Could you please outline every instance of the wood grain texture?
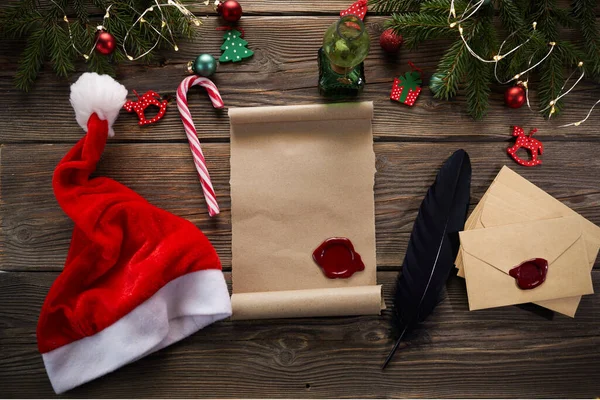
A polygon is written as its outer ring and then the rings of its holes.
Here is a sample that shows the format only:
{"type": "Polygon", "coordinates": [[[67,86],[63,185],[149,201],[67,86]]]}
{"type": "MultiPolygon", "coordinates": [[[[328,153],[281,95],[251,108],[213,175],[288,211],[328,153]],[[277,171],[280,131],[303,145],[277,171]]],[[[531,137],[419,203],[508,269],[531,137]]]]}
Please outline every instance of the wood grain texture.
{"type": "MultiPolygon", "coordinates": [[[[503,105],[504,86],[495,86],[490,97],[490,112],[483,121],[474,121],[465,113],[465,96],[461,93],[451,101],[434,100],[429,88],[424,90],[413,108],[389,100],[393,78],[408,70],[407,62],[411,60],[425,71],[425,86],[449,42],[432,41],[412,52],[401,51],[398,56],[385,56],[377,41],[385,17],[369,17],[367,24],[372,39],[371,52],[366,61],[366,88],[360,99],[375,102],[374,130],[376,139],[401,141],[418,140],[452,141],[461,140],[486,140],[505,141],[509,136],[512,123],[520,123],[526,128],[538,127],[541,138],[560,141],[593,140],[600,138],[598,131],[588,128],[600,120],[600,113],[594,113],[588,123],[579,127],[557,128],[561,124],[582,119],[598,97],[600,86],[587,81],[565,98],[568,108],[564,115],[549,122],[525,107],[518,110],[509,109],[503,105]]],[[[255,53],[254,57],[240,64],[222,63],[214,79],[222,94],[226,107],[305,104],[325,101],[318,96],[316,85],[317,73],[316,53],[321,44],[324,30],[336,20],[335,16],[313,16],[305,17],[280,16],[276,17],[246,17],[242,23],[250,47],[255,53]]],[[[18,92],[13,86],[12,77],[19,54],[5,42],[0,42],[0,108],[13,117],[9,120],[0,118],[0,140],[5,143],[74,141],[81,136],[79,127],[72,123],[73,115],[68,103],[68,85],[77,78],[78,73],[67,79],[57,79],[49,67],[45,69],[30,94],[18,92]],[[42,124],[39,113],[31,113],[31,109],[45,109],[42,124]]],[[[221,24],[216,17],[209,17],[200,28],[201,40],[183,45],[179,52],[164,52],[155,66],[126,63],[120,66],[117,78],[129,89],[144,92],[151,89],[174,97],[177,86],[185,76],[186,63],[202,53],[220,54],[222,32],[214,30],[221,24]]],[[[119,141],[185,141],[182,125],[173,99],[164,119],[154,126],[139,128],[135,114],[122,115],[115,127],[119,141]]],[[[202,141],[228,140],[229,126],[225,110],[215,111],[201,88],[194,88],[190,96],[190,108],[202,141]]],[[[537,96],[532,89],[532,104],[537,107],[537,96]]],[[[85,71],[85,64],[79,64],[80,71],[85,71]]]]}
{"type": "MultiPolygon", "coordinates": [[[[514,306],[469,313],[464,281],[455,277],[448,282],[447,298],[383,373],[379,368],[391,345],[387,329],[389,309],[379,316],[285,320],[219,322],[179,343],[70,392],[64,397],[358,398],[423,397],[470,398],[497,397],[553,397],[588,398],[600,395],[600,297],[585,295],[575,320],[558,315],[551,319],[514,306]]],[[[558,125],[582,118],[600,94],[600,86],[588,81],[566,97],[568,113],[549,123],[526,109],[510,110],[503,106],[503,86],[492,87],[490,114],[482,121],[473,121],[465,112],[464,93],[449,102],[435,100],[426,87],[412,109],[388,100],[393,78],[406,70],[409,59],[425,70],[425,86],[448,42],[429,42],[415,51],[402,50],[398,56],[385,56],[376,41],[387,17],[369,13],[365,22],[373,40],[366,66],[367,86],[360,100],[375,101],[374,134],[377,172],[375,186],[378,277],[389,305],[392,285],[402,260],[418,206],[443,161],[457,148],[467,149],[473,162],[472,208],[504,163],[594,222],[600,225],[600,146],[599,111],[579,128],[557,129],[558,125]],[[546,146],[542,167],[520,169],[505,154],[513,124],[539,129],[538,136],[546,146]]],[[[73,224],[55,202],[50,179],[55,165],[82,135],[68,103],[69,86],[86,67],[79,63],[78,73],[66,80],[56,78],[48,65],[29,95],[15,90],[12,81],[22,43],[0,41],[0,258],[0,397],[54,397],[36,346],[35,328],[43,300],[65,262],[73,224]]],[[[218,251],[226,270],[231,270],[231,239],[229,182],[229,122],[225,110],[215,111],[200,88],[190,92],[190,106],[223,212],[217,219],[209,219],[183,129],[173,99],[163,121],[155,125],[139,129],[135,115],[122,113],[115,127],[117,135],[107,146],[96,175],[109,176],[134,189],[152,203],[192,221],[205,232],[218,251]]],[[[244,18],[240,21],[255,57],[240,64],[222,64],[214,78],[228,107],[318,103],[316,54],[324,31],[353,0],[304,1],[243,0],[244,18]]],[[[214,29],[222,24],[210,7],[197,3],[192,9],[203,21],[198,42],[181,44],[179,52],[162,52],[154,65],[125,63],[119,66],[117,79],[131,91],[155,90],[171,97],[185,75],[185,63],[202,53],[220,54],[221,33],[214,29]]],[[[596,290],[600,290],[599,262],[592,274],[596,290]]],[[[561,37],[579,41],[574,31],[563,31],[561,37]]]]}
{"type": "MultiPolygon", "coordinates": [[[[316,15],[325,14],[336,15],[342,10],[347,8],[356,0],[331,0],[327,1],[313,0],[291,1],[269,0],[249,0],[239,2],[243,7],[244,15],[316,15]]],[[[216,15],[212,0],[209,5],[205,5],[204,1],[192,2],[182,1],[186,5],[188,9],[198,15],[216,15]]],[[[569,0],[556,0],[556,6],[566,8],[570,4],[569,0]]],[[[4,0],[0,5],[0,9],[4,6],[17,3],[20,0],[4,0]]],[[[97,13],[99,18],[104,14],[102,9],[90,8],[90,13],[97,13]]],[[[39,4],[46,5],[51,2],[48,0],[38,0],[39,4]]],[[[368,15],[371,16],[375,14],[374,9],[371,7],[368,15]]],[[[600,4],[596,10],[596,14],[600,13],[600,4]]],[[[73,13],[70,9],[67,13],[73,13]]]]}
{"type": "MultiPolygon", "coordinates": [[[[600,162],[596,156],[597,146],[583,146],[579,143],[564,143],[559,146],[547,145],[542,168],[522,168],[513,163],[505,153],[506,143],[376,143],[374,147],[376,155],[375,203],[376,209],[377,259],[379,267],[385,269],[397,269],[401,262],[419,205],[443,161],[456,149],[463,148],[469,152],[473,162],[472,203],[476,203],[485,191],[502,165],[508,164],[596,224],[600,224],[600,162]],[[571,158],[576,152],[582,161],[571,158]]],[[[61,271],[70,241],[72,223],[55,202],[51,186],[51,175],[54,167],[71,146],[67,144],[49,145],[5,145],[2,149],[2,232],[0,239],[0,264],[4,270],[21,271],[61,271]]],[[[203,146],[222,212],[220,216],[212,219],[208,217],[199,183],[187,144],[116,144],[108,146],[99,165],[98,175],[108,176],[134,189],[152,203],[190,220],[203,230],[214,245],[222,259],[225,269],[231,269],[231,241],[229,179],[229,145],[216,143],[203,146]]]]}
{"type": "MultiPolygon", "coordinates": [[[[473,312],[468,311],[464,281],[454,276],[448,283],[446,298],[417,333],[398,353],[391,366],[382,373],[379,366],[392,345],[387,329],[389,310],[384,311],[382,316],[219,322],[180,342],[97,380],[68,392],[65,397],[230,397],[322,398],[337,397],[360,398],[392,397],[461,398],[494,397],[595,397],[600,389],[600,358],[596,355],[600,344],[600,301],[598,296],[584,296],[576,320],[556,315],[552,320],[514,306],[473,312]]],[[[36,346],[35,330],[40,307],[56,273],[6,273],[0,276],[0,393],[7,397],[52,397],[53,393],[36,346]]],[[[386,299],[389,305],[395,272],[379,272],[378,281],[383,284],[386,299]]],[[[593,273],[596,291],[600,289],[600,271],[593,273]]]]}

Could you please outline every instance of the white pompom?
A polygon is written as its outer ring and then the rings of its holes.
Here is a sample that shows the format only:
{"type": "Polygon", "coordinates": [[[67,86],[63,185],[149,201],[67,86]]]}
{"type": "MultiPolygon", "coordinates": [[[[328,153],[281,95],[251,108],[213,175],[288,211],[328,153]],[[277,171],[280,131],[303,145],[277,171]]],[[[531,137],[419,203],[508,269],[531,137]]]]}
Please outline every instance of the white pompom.
{"type": "Polygon", "coordinates": [[[100,119],[108,121],[110,138],[115,135],[112,126],[125,102],[128,92],[126,88],[111,77],[107,75],[100,75],[96,73],[84,73],[71,87],[70,101],[76,115],[76,119],[79,125],[87,132],[87,124],[90,117],[95,112],[100,119]]]}

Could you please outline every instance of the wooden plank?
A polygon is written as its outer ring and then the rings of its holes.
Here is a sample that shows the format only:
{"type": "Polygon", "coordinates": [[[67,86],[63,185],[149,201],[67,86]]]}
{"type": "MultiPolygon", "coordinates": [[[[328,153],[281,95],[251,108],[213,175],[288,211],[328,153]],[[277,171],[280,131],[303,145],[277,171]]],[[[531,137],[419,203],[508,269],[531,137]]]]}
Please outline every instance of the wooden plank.
{"type": "MultiPolygon", "coordinates": [[[[426,85],[448,43],[443,41],[432,41],[412,52],[402,51],[395,57],[386,57],[376,41],[385,17],[372,17],[366,22],[372,38],[371,52],[366,62],[367,87],[359,100],[375,101],[374,132],[377,140],[433,140],[437,141],[506,140],[510,134],[511,123],[540,128],[539,136],[548,140],[568,141],[600,138],[600,131],[590,128],[600,120],[596,112],[584,126],[558,129],[559,125],[583,118],[597,98],[599,86],[588,81],[578,86],[574,92],[565,98],[569,108],[565,115],[547,122],[537,113],[526,109],[512,110],[503,105],[504,86],[494,87],[490,98],[490,114],[482,121],[474,121],[465,112],[465,96],[461,94],[452,101],[435,100],[426,88],[413,108],[388,100],[393,78],[408,69],[407,63],[410,59],[425,70],[426,85]]],[[[227,107],[304,104],[324,102],[317,92],[316,83],[318,74],[316,56],[325,29],[337,19],[333,16],[303,17],[298,24],[298,17],[247,17],[242,23],[249,45],[255,52],[254,58],[238,64],[228,63],[221,65],[214,79],[222,94],[227,107]]],[[[81,136],[81,129],[75,124],[68,100],[69,94],[68,85],[77,78],[77,74],[67,80],[58,79],[48,67],[30,94],[21,93],[13,87],[12,76],[18,58],[17,48],[8,48],[7,42],[0,42],[0,106],[10,118],[0,119],[0,143],[72,141],[81,136]],[[30,110],[44,110],[43,124],[38,113],[30,110]]],[[[174,97],[177,86],[185,76],[186,63],[201,53],[220,54],[221,34],[214,29],[221,24],[216,17],[210,17],[201,28],[201,40],[181,46],[180,52],[163,52],[158,65],[124,64],[119,67],[118,79],[131,90],[142,92],[151,89],[174,97]]],[[[170,102],[166,117],[156,125],[139,128],[135,114],[123,114],[114,126],[120,141],[184,141],[185,136],[174,101],[170,102]]],[[[229,137],[229,121],[225,110],[214,111],[202,89],[194,88],[190,96],[190,107],[202,141],[225,140],[229,137]]],[[[532,103],[537,104],[536,94],[532,89],[532,103]]]]}
{"type": "MultiPolygon", "coordinates": [[[[600,163],[596,162],[597,145],[592,143],[558,143],[547,145],[542,167],[530,168],[519,167],[504,153],[508,143],[376,143],[374,147],[376,155],[375,204],[376,208],[377,256],[379,268],[396,270],[401,263],[412,226],[420,203],[442,162],[456,149],[463,148],[470,153],[473,165],[472,202],[476,203],[485,191],[503,164],[508,165],[595,223],[600,225],[600,163]]],[[[70,144],[49,145],[5,145],[2,149],[1,169],[2,195],[0,207],[2,218],[0,241],[0,269],[16,271],[58,271],[62,269],[70,240],[72,223],[60,209],[54,198],[51,187],[51,177],[54,167],[71,146],[70,144]]],[[[231,268],[231,241],[229,179],[229,144],[207,144],[203,146],[222,212],[218,218],[210,219],[207,214],[201,190],[187,144],[109,144],[99,165],[98,175],[109,176],[137,191],[152,203],[192,221],[205,232],[216,248],[226,269],[231,268]]]]}
{"type": "MultiPolygon", "coordinates": [[[[240,1],[245,16],[252,15],[314,15],[325,14],[336,15],[342,10],[347,8],[356,0],[331,0],[327,1],[307,0],[292,2],[287,2],[275,0],[253,0],[249,1],[240,1]]],[[[213,4],[213,0],[206,6],[203,1],[185,5],[187,8],[198,15],[215,15],[213,4]]],[[[569,7],[569,0],[557,0],[557,6],[563,8],[569,7]]],[[[16,3],[20,0],[4,0],[0,5],[0,9],[7,5],[16,3]]],[[[101,16],[104,10],[94,8],[89,11],[94,12],[101,16]]],[[[38,0],[42,4],[49,4],[49,0],[38,0]]],[[[375,14],[372,7],[368,15],[371,16],[375,14]]],[[[596,8],[596,13],[600,14],[600,6],[596,8]]]]}
{"type": "MultiPolygon", "coordinates": [[[[594,397],[598,393],[600,378],[600,297],[584,296],[575,320],[557,314],[552,320],[514,306],[469,312],[464,282],[454,276],[447,285],[447,297],[407,344],[402,347],[391,365],[383,372],[379,367],[392,344],[388,332],[389,309],[379,316],[219,322],[170,347],[68,393],[69,397],[138,397],[248,397],[323,398],[342,397],[361,398],[404,397],[447,398],[521,397],[594,397]]],[[[0,273],[0,386],[3,397],[49,397],[53,394],[37,349],[35,332],[39,310],[56,273],[0,273]]],[[[390,305],[391,291],[396,272],[379,272],[378,281],[383,284],[386,301],[390,305]]],[[[600,290],[600,270],[593,273],[596,291],[600,290]]]]}

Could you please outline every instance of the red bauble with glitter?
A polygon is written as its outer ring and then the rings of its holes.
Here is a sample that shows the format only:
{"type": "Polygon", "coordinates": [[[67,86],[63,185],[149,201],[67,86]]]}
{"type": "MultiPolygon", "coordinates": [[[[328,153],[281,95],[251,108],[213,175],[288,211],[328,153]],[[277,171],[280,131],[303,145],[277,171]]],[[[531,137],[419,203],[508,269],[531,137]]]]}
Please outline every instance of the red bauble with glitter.
{"type": "Polygon", "coordinates": [[[116,40],[114,36],[110,33],[103,29],[98,31],[96,34],[96,39],[95,50],[99,53],[105,55],[109,55],[113,53],[116,47],[116,40]]]}
{"type": "Polygon", "coordinates": [[[525,88],[521,85],[516,85],[509,88],[505,91],[505,103],[508,107],[513,108],[519,108],[525,104],[526,100],[526,93],[525,88]]]}
{"type": "Polygon", "coordinates": [[[235,23],[241,18],[242,14],[242,8],[240,4],[235,0],[228,0],[219,3],[217,7],[217,11],[222,17],[226,21],[231,23],[235,23]]]}
{"type": "Polygon", "coordinates": [[[379,42],[383,50],[389,53],[394,53],[398,51],[403,42],[403,37],[395,33],[392,28],[386,30],[381,34],[379,42]]]}

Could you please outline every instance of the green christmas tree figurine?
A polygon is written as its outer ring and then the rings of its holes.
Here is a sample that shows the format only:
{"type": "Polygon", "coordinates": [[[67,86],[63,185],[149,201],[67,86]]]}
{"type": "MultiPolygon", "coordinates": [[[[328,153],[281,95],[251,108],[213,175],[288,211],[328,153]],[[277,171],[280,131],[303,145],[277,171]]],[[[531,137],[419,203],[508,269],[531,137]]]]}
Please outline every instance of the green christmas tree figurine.
{"type": "Polygon", "coordinates": [[[249,49],[245,46],[249,43],[241,38],[241,32],[233,29],[226,32],[224,36],[224,42],[220,49],[224,51],[218,60],[221,62],[239,62],[246,58],[250,57],[254,54],[252,50],[249,49]]]}

